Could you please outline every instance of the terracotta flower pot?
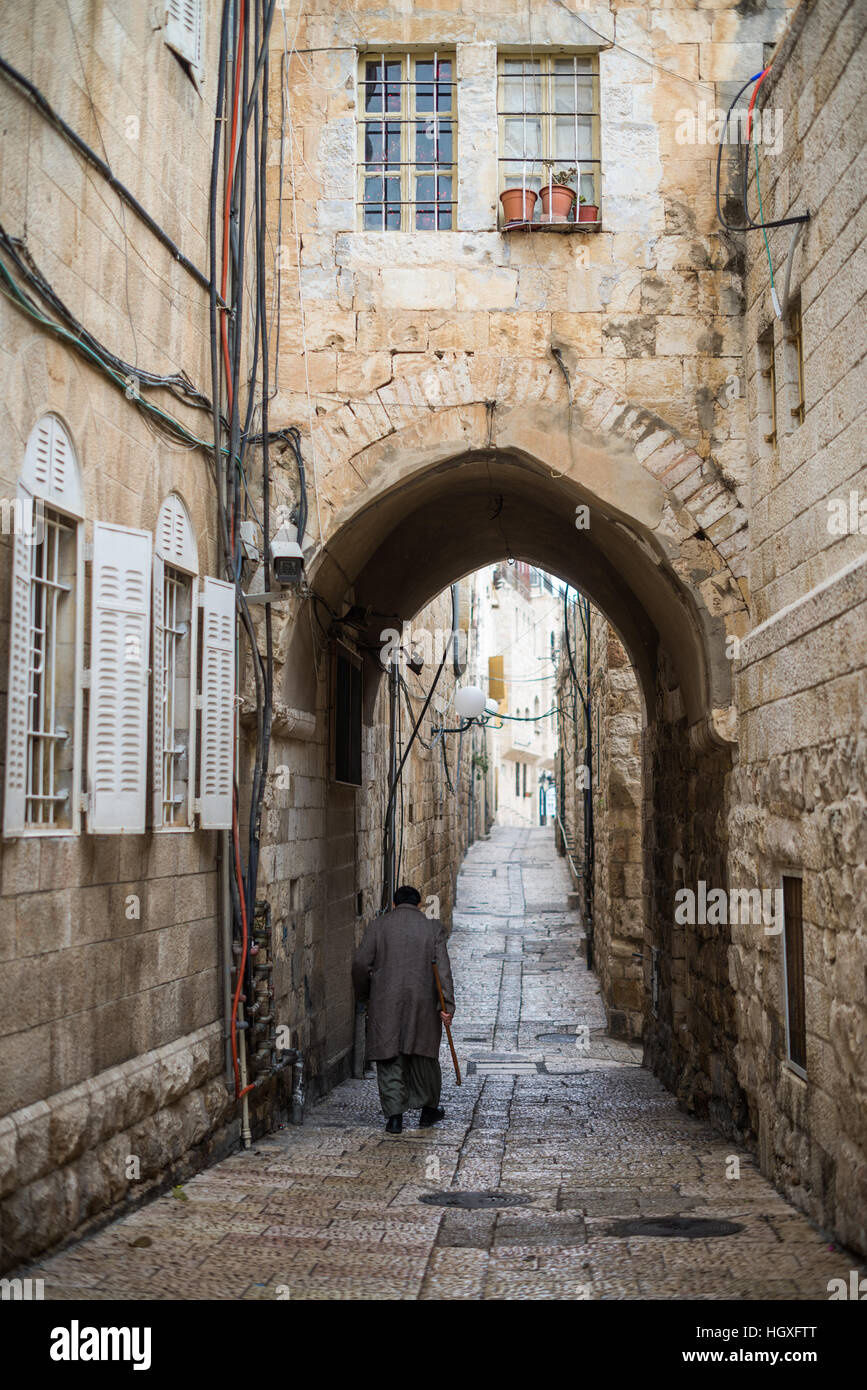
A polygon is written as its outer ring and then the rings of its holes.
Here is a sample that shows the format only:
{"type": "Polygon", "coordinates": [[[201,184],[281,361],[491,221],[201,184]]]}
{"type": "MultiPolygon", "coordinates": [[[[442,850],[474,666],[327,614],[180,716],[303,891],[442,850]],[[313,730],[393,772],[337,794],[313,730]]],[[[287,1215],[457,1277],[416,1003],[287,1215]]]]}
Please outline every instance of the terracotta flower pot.
{"type": "Polygon", "coordinates": [[[594,222],[598,220],[598,207],[594,205],[583,204],[579,206],[578,215],[579,222],[594,222]]]}
{"type": "Polygon", "coordinates": [[[506,223],[517,222],[528,222],[532,220],[534,207],[537,195],[534,190],[517,187],[505,190],[500,195],[506,223]]]}
{"type": "Polygon", "coordinates": [[[559,221],[567,221],[577,194],[572,189],[565,185],[554,183],[553,185],[543,184],[541,191],[542,212],[543,218],[559,221]]]}

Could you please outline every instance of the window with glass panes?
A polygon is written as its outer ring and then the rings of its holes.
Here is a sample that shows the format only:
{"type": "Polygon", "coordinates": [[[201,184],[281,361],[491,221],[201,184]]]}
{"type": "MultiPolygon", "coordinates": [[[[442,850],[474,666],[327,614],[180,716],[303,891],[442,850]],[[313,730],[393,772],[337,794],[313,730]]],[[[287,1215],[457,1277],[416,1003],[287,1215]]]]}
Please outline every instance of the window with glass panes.
{"type": "MultiPolygon", "coordinates": [[[[500,190],[522,186],[538,193],[551,177],[575,168],[577,172],[562,179],[589,205],[599,206],[599,96],[597,62],[594,54],[552,55],[499,57],[498,94],[500,190]]],[[[540,219],[541,207],[538,199],[534,208],[534,220],[540,219]]]]}
{"type": "Polygon", "coordinates": [[[455,224],[457,127],[454,56],[435,52],[424,54],[367,53],[361,57],[359,79],[359,200],[363,230],[452,230],[455,224]]]}

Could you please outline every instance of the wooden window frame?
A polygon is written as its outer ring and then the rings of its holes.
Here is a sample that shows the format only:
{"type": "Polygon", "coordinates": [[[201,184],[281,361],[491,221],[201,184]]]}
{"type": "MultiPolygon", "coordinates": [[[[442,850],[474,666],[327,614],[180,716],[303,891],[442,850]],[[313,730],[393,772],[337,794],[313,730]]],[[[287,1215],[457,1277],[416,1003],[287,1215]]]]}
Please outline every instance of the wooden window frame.
{"type": "Polygon", "coordinates": [[[453,231],[457,229],[458,129],[456,54],[454,50],[425,49],[417,51],[401,51],[386,48],[363,50],[359,53],[357,71],[357,223],[359,230],[369,232],[453,231]],[[400,227],[386,227],[386,209],[395,205],[387,200],[373,201],[366,199],[366,177],[379,177],[368,169],[390,169],[396,167],[387,158],[386,139],[383,131],[383,160],[366,161],[365,139],[368,125],[387,125],[400,124],[400,227]],[[452,159],[441,163],[438,158],[439,131],[435,131],[435,162],[429,166],[406,156],[412,153],[414,129],[419,121],[449,120],[452,134],[452,159]],[[366,66],[370,61],[382,64],[382,88],[399,85],[387,77],[385,64],[400,63],[400,85],[401,99],[399,112],[386,112],[385,90],[383,94],[383,110],[379,113],[366,111],[365,88],[368,82],[366,66]],[[434,198],[432,202],[413,197],[416,175],[424,169],[430,169],[434,180],[434,198]],[[433,87],[434,112],[417,111],[417,91],[419,87],[433,87]],[[434,227],[422,228],[415,225],[414,209],[429,206],[434,208],[434,227]],[[438,180],[444,173],[452,178],[452,198],[441,202],[438,197],[438,180]],[[434,72],[430,82],[418,80],[415,74],[419,62],[433,62],[434,72]],[[451,88],[451,107],[448,113],[438,111],[439,90],[446,86],[451,88]],[[372,207],[381,209],[381,226],[365,226],[365,211],[372,207]],[[437,65],[444,60],[451,63],[451,77],[446,79],[437,77],[437,65]],[[448,207],[451,225],[440,226],[441,209],[448,207]]]}
{"type": "Polygon", "coordinates": [[[769,433],[762,433],[762,442],[775,451],[778,445],[777,397],[774,330],[772,325],[758,338],[760,378],[764,384],[759,394],[765,398],[759,400],[760,414],[765,419],[770,419],[771,428],[769,433]],[[764,409],[767,404],[770,409],[764,409]]]}
{"type": "MultiPolygon", "coordinates": [[[[505,191],[508,164],[520,164],[526,177],[528,166],[538,165],[540,185],[545,182],[545,164],[581,165],[582,182],[589,177],[592,182],[592,195],[584,200],[601,210],[601,111],[598,51],[584,48],[565,51],[539,52],[499,52],[497,66],[498,192],[505,191]],[[523,113],[505,110],[503,81],[508,75],[505,70],[506,63],[539,63],[541,84],[541,110],[537,112],[527,111],[525,98],[523,116],[540,117],[542,154],[538,159],[527,158],[525,135],[523,156],[506,156],[505,120],[523,113]],[[582,59],[590,62],[590,73],[578,73],[573,61],[573,72],[576,84],[576,111],[556,111],[554,105],[555,64],[565,59],[582,59]],[[570,116],[575,118],[576,149],[574,157],[557,159],[553,154],[555,119],[570,116]],[[591,116],[592,157],[579,159],[577,153],[578,116],[591,116]],[[590,75],[593,94],[590,111],[578,110],[577,78],[590,75]]],[[[541,199],[537,199],[533,215],[533,224],[541,221],[541,199]]],[[[577,199],[572,212],[577,222],[577,199]]],[[[521,78],[533,76],[522,69],[521,78]]],[[[569,183],[575,187],[574,179],[569,183]]]]}
{"type": "Polygon", "coordinates": [[[803,875],[799,872],[790,871],[780,876],[780,886],[783,893],[784,912],[783,929],[781,934],[783,965],[783,1004],[785,1021],[786,1065],[802,1079],[807,1080],[806,972],[806,955],[804,947],[803,886],[803,875]],[[802,987],[803,1039],[803,1062],[798,1061],[792,1054],[792,1014],[789,989],[790,975],[789,923],[786,896],[787,880],[801,884],[799,895],[800,919],[797,925],[800,931],[800,949],[801,957],[799,969],[802,987]]]}

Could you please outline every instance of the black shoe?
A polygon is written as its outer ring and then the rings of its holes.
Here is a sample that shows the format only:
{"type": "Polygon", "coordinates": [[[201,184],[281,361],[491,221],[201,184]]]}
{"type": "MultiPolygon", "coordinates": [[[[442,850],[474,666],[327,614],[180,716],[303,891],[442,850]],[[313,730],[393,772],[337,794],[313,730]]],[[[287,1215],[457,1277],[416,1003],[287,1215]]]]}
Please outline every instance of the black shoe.
{"type": "Polygon", "coordinates": [[[397,1114],[388,1118],[385,1129],[388,1134],[398,1134],[402,1132],[402,1128],[403,1114],[397,1114]]]}
{"type": "Polygon", "coordinates": [[[428,1107],[426,1106],[422,1108],[419,1123],[419,1127],[430,1127],[442,1120],[445,1113],[444,1108],[440,1107],[428,1107]]]}

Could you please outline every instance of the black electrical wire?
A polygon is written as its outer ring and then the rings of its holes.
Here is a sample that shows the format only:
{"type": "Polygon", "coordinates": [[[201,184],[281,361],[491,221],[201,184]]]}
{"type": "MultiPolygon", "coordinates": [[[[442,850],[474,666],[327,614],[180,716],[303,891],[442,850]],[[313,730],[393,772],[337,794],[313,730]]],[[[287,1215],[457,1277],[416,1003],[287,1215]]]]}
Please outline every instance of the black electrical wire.
{"type": "MultiPolygon", "coordinates": [[[[722,228],[729,232],[742,232],[762,229],[762,223],[756,223],[752,218],[748,206],[749,144],[746,148],[746,152],[742,163],[742,178],[741,199],[743,214],[746,220],[743,226],[727,223],[723,217],[720,204],[721,163],[723,149],[732,112],[745,91],[762,76],[761,72],[747,80],[729,106],[718,145],[715,194],[717,218],[722,228]]],[[[804,223],[811,219],[808,213],[803,215],[763,222],[766,228],[804,223]]]]}
{"type": "Polygon", "coordinates": [[[192,261],[184,255],[176,244],[122,182],[116,178],[110,167],[55,110],[37,87],[6,60],[0,57],[0,73],[13,84],[18,86],[48,120],[106,180],[115,192],[135,213],[164,246],[169,250],[176,261],[204,288],[210,290],[210,280],[192,261]]]}
{"type": "MultiPolygon", "coordinates": [[[[396,788],[400,780],[403,767],[420,729],[449,653],[453,638],[453,633],[445,645],[442,657],[427,694],[422,708],[415,723],[391,785],[385,808],[382,850],[384,874],[383,889],[384,895],[387,878],[386,866],[389,852],[388,823],[396,788]]],[[[382,905],[385,909],[389,905],[383,901],[382,905]]]]}
{"type": "Polygon", "coordinates": [[[212,402],[183,372],[163,375],[135,367],[115,354],[89,332],[78,320],[43,275],[25,244],[20,238],[12,237],[0,222],[0,246],[13,261],[19,274],[70,331],[119,373],[134,379],[138,386],[166,388],[183,404],[210,411],[212,402]]]}
{"type": "Polygon", "coordinates": [[[575,668],[571,645],[569,626],[569,606],[568,593],[569,585],[564,587],[564,628],[567,653],[574,687],[581,699],[585,717],[589,719],[587,703],[579,682],[575,668]]]}

